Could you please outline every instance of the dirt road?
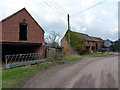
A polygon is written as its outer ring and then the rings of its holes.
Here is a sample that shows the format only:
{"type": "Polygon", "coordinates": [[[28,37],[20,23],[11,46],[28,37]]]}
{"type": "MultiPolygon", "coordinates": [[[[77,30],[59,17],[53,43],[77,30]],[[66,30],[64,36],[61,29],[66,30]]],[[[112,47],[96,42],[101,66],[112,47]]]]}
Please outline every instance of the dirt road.
{"type": "Polygon", "coordinates": [[[117,88],[118,86],[118,56],[109,56],[111,57],[107,57],[91,58],[84,58],[84,60],[79,61],[73,64],[62,64],[51,67],[46,70],[40,72],[28,79],[24,81],[24,83],[19,87],[24,88],[117,88]]]}

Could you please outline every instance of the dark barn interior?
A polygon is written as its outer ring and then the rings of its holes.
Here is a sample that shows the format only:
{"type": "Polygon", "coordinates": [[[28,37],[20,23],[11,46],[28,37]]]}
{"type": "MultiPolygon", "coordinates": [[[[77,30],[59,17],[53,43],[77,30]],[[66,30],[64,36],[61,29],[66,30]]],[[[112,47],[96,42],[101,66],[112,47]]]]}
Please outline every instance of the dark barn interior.
{"type": "Polygon", "coordinates": [[[39,43],[36,44],[32,43],[3,43],[2,48],[2,62],[5,63],[5,55],[9,55],[18,54],[22,54],[33,53],[37,53],[42,44],[41,43],[37,44],[39,43]]]}

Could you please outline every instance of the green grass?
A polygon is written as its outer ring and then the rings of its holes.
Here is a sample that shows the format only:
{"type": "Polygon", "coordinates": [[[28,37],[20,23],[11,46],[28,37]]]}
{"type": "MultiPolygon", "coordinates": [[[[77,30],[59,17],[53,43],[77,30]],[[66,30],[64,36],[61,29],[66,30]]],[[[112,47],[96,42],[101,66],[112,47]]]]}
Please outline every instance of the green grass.
{"type": "MultiPolygon", "coordinates": [[[[44,69],[44,68],[48,68],[49,67],[57,64],[59,62],[52,62],[49,60],[50,61],[46,61],[46,62],[35,65],[34,65],[27,67],[21,67],[10,69],[2,69],[2,88],[14,88],[18,86],[21,82],[27,78],[28,78],[37,72],[38,72],[44,69]]],[[[107,54],[97,53],[93,53],[95,54],[84,55],[71,57],[63,58],[63,61],[74,62],[75,62],[79,60],[81,60],[85,57],[102,57],[111,55],[113,54],[107,54]]]]}
{"type": "Polygon", "coordinates": [[[63,58],[63,60],[70,62],[74,62],[80,60],[82,60],[82,57],[81,56],[77,56],[75,57],[71,57],[63,58]]]}
{"type": "Polygon", "coordinates": [[[1,90],[2,84],[2,69],[0,67],[0,90],[1,90]]]}
{"type": "Polygon", "coordinates": [[[45,62],[40,64],[39,64],[27,67],[21,67],[10,69],[3,69],[2,72],[2,88],[13,88],[18,86],[22,81],[31,76],[37,72],[43,70],[45,68],[47,68],[56,64],[58,63],[56,62],[45,62]]]}
{"type": "Polygon", "coordinates": [[[120,51],[115,51],[112,53],[120,53],[120,51]]]}
{"type": "Polygon", "coordinates": [[[100,53],[92,53],[94,54],[82,55],[82,57],[103,57],[113,55],[113,54],[100,53]]]}
{"type": "Polygon", "coordinates": [[[70,57],[63,58],[63,60],[70,62],[74,62],[80,60],[81,60],[85,57],[103,57],[112,55],[114,54],[110,54],[98,53],[92,53],[94,54],[82,55],[78,56],[70,57]]]}

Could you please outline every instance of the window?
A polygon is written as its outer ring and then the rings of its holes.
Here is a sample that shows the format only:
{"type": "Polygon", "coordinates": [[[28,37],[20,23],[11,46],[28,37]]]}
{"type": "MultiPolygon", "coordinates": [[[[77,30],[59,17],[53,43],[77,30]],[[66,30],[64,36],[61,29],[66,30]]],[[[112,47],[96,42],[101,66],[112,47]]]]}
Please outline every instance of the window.
{"type": "Polygon", "coordinates": [[[27,29],[28,25],[25,23],[20,23],[20,29],[19,36],[19,40],[27,40],[27,29]]]}

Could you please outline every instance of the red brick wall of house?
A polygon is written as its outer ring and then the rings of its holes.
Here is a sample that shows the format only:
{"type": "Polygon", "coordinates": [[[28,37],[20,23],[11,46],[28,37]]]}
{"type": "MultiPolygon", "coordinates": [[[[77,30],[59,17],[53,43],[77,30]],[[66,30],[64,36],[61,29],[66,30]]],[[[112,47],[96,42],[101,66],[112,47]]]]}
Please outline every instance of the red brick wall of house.
{"type": "Polygon", "coordinates": [[[15,42],[23,42],[38,43],[42,43],[46,42],[44,40],[44,32],[37,24],[31,17],[24,8],[23,10],[9,18],[2,22],[2,41],[15,42]],[[25,18],[25,21],[28,25],[28,40],[26,41],[20,41],[19,38],[19,24],[21,21],[22,23],[25,18]]]}

